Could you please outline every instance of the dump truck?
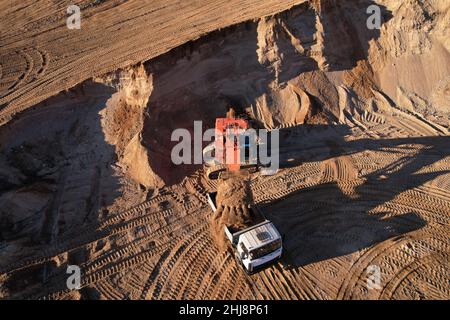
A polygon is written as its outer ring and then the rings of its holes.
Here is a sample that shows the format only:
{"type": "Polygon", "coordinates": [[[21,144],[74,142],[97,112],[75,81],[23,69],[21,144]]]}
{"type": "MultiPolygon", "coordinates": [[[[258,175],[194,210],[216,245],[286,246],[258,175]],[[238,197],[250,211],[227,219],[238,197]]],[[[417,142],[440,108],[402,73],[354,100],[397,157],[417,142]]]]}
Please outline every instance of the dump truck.
{"type": "MultiPolygon", "coordinates": [[[[249,275],[261,270],[280,259],[283,251],[282,246],[282,237],[272,222],[265,218],[263,214],[257,206],[252,205],[248,207],[254,218],[251,226],[239,230],[229,226],[224,225],[224,232],[230,243],[236,257],[239,262],[243,265],[244,269],[249,275]]],[[[217,192],[208,193],[208,202],[212,209],[214,215],[217,211],[216,200],[217,192]]]]}

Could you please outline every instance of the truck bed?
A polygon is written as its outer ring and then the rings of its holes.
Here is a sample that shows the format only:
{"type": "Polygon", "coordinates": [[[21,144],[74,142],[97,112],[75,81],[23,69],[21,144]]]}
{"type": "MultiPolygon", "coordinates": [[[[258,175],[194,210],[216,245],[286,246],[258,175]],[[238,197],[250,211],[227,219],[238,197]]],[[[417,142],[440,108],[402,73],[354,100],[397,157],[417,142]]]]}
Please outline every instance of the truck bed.
{"type": "Polygon", "coordinates": [[[260,211],[255,207],[250,207],[249,210],[252,217],[252,222],[249,224],[245,226],[238,228],[234,226],[227,225],[227,227],[232,234],[238,233],[253,226],[255,226],[265,221],[266,220],[260,211]]]}
{"type": "MultiPolygon", "coordinates": [[[[252,217],[253,222],[252,224],[245,227],[246,228],[247,228],[260,223],[266,220],[264,216],[259,209],[255,206],[250,206],[249,208],[250,214],[252,217]]],[[[217,192],[212,192],[214,193],[208,193],[210,205],[215,213],[217,209],[217,201],[216,203],[217,192]]],[[[232,229],[233,233],[241,231],[242,230],[236,229],[232,229]]]]}
{"type": "MultiPolygon", "coordinates": [[[[249,210],[252,217],[252,223],[248,225],[241,228],[237,228],[233,226],[227,225],[224,227],[226,235],[234,245],[242,231],[247,231],[252,228],[260,225],[266,223],[270,223],[264,216],[260,210],[255,206],[249,206],[249,210]]],[[[217,210],[217,206],[216,199],[217,193],[215,192],[213,193],[208,193],[208,201],[214,212],[214,214],[217,210]]]]}

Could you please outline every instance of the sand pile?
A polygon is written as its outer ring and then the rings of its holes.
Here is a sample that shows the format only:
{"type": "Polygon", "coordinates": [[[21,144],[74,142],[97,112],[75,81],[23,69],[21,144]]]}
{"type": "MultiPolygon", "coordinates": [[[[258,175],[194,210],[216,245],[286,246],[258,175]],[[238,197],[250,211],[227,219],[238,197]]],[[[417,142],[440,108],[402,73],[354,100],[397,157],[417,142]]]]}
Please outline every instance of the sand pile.
{"type": "Polygon", "coordinates": [[[153,80],[152,75],[147,75],[143,65],[139,65],[100,77],[94,79],[98,82],[112,87],[117,90],[107,102],[107,107],[101,111],[102,119],[102,126],[105,136],[105,140],[112,145],[114,145],[117,156],[117,162],[127,176],[144,187],[148,188],[161,187],[163,183],[157,174],[152,169],[148,159],[148,150],[142,146],[141,133],[143,129],[143,123],[144,113],[150,96],[153,89],[153,80]]]}
{"type": "Polygon", "coordinates": [[[449,30],[450,2],[445,0],[427,1],[410,0],[408,1],[383,1],[388,10],[392,11],[392,17],[383,27],[376,45],[371,46],[369,53],[368,60],[374,71],[380,90],[385,94],[389,96],[399,109],[408,113],[418,113],[427,121],[449,128],[450,102],[450,43],[449,30]]]}
{"type": "Polygon", "coordinates": [[[213,237],[221,250],[225,250],[227,246],[227,241],[224,234],[223,227],[226,226],[233,230],[243,229],[250,226],[255,222],[256,218],[253,213],[249,208],[253,201],[252,193],[250,188],[249,181],[240,176],[235,176],[225,180],[221,181],[218,186],[217,195],[217,210],[213,216],[211,223],[211,229],[213,237]]]}

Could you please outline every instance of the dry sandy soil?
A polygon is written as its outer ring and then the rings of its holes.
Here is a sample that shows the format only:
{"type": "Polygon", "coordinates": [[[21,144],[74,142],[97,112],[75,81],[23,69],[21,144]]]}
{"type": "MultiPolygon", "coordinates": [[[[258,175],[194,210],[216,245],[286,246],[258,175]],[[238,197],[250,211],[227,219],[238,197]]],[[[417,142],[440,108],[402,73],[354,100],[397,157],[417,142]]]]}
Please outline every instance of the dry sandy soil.
{"type": "Polygon", "coordinates": [[[67,2],[41,1],[2,1],[0,24],[0,265],[0,298],[93,299],[449,299],[450,211],[450,3],[446,0],[245,1],[241,0],[169,1],[75,1],[82,9],[81,30],[67,30],[65,23],[67,2]],[[206,192],[218,189],[217,183],[207,180],[201,165],[174,165],[170,160],[172,130],[183,127],[193,132],[193,121],[202,120],[204,129],[213,127],[215,118],[224,116],[229,102],[238,107],[260,127],[280,130],[280,170],[273,176],[251,175],[250,186],[255,202],[283,234],[285,254],[280,262],[249,277],[228,252],[220,249],[210,233],[211,210],[206,202],[206,192]],[[79,265],[82,271],[81,290],[67,290],[67,265],[79,265]],[[377,4],[382,14],[382,29],[368,30],[366,7],[377,4]],[[381,270],[381,286],[370,290],[366,286],[371,265],[381,270]]]}

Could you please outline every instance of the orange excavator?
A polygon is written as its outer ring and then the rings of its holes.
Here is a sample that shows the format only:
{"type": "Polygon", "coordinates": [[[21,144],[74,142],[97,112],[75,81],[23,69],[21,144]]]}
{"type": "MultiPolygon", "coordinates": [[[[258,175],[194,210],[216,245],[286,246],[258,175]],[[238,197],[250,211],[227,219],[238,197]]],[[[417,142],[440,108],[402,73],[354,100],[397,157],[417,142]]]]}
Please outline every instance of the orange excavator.
{"type": "Polygon", "coordinates": [[[240,139],[240,138],[250,127],[250,123],[246,119],[237,117],[234,107],[230,107],[228,112],[226,118],[217,118],[215,124],[215,141],[206,147],[203,151],[204,159],[207,153],[213,154],[213,158],[204,162],[207,168],[206,173],[209,179],[215,180],[220,177],[224,179],[227,174],[239,172],[245,170],[251,173],[258,171],[257,155],[252,155],[250,151],[252,141],[250,136],[240,139]],[[241,151],[244,151],[245,155],[241,156],[241,151]],[[243,147],[240,143],[244,143],[243,147]]]}

